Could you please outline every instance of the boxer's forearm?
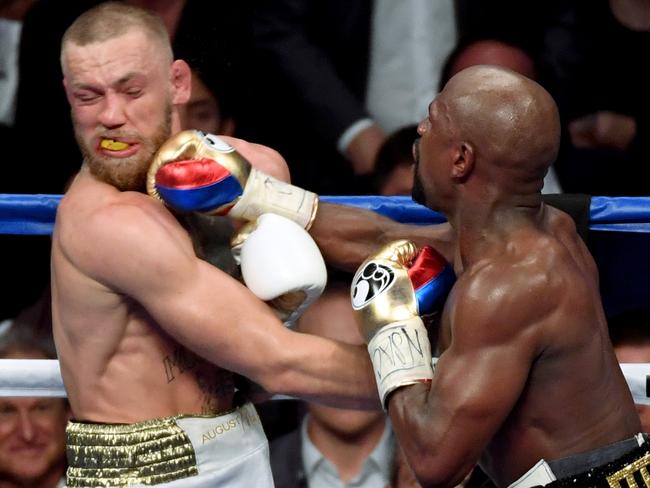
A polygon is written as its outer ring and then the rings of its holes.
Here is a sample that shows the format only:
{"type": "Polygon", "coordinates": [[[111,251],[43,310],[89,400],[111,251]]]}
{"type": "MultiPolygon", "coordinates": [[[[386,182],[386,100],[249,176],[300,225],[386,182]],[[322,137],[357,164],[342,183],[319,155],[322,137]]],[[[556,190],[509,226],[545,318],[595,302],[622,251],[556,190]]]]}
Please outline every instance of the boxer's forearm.
{"type": "Polygon", "coordinates": [[[314,222],[309,232],[314,237],[327,263],[336,267],[352,272],[374,251],[381,246],[396,239],[410,239],[420,246],[432,245],[451,262],[453,257],[451,228],[446,224],[440,224],[423,226],[402,224],[369,210],[346,206],[321,202],[314,222]]]}
{"type": "MultiPolygon", "coordinates": [[[[450,441],[447,435],[452,430],[444,409],[433,415],[430,394],[430,383],[420,383],[397,389],[390,395],[388,411],[395,434],[405,456],[419,482],[424,486],[433,486],[450,487],[457,486],[471,470],[475,463],[473,456],[459,456],[454,443],[450,441]]],[[[466,435],[471,435],[470,430],[466,435]]]]}
{"type": "Polygon", "coordinates": [[[310,361],[308,375],[316,379],[317,387],[314,395],[309,395],[309,400],[340,408],[361,409],[377,409],[381,408],[371,364],[365,346],[356,346],[340,343],[336,343],[331,354],[322,354],[323,361],[331,361],[328,363],[324,362],[318,365],[318,359],[310,361]]]}
{"type": "Polygon", "coordinates": [[[373,372],[365,346],[355,346],[308,334],[289,332],[291,335],[282,340],[282,347],[267,349],[260,365],[265,365],[256,371],[250,371],[248,375],[273,394],[281,394],[340,408],[369,409],[380,409],[380,404],[373,372]]]}

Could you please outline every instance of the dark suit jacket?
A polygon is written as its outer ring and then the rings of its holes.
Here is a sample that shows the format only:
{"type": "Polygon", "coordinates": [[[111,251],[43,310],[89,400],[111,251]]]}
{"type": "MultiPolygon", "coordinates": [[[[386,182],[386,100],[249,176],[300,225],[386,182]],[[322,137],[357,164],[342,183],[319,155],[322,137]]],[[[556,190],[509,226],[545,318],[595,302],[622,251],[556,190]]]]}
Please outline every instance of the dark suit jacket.
{"type": "Polygon", "coordinates": [[[258,0],[253,15],[253,29],[255,46],[263,60],[267,61],[270,74],[285,84],[292,103],[312,119],[303,122],[318,129],[321,136],[333,145],[340,135],[351,123],[367,115],[365,108],[365,98],[370,37],[371,0],[258,0]]]}
{"type": "Polygon", "coordinates": [[[303,469],[301,457],[302,444],[300,434],[300,426],[298,428],[274,440],[270,444],[270,459],[274,482],[276,488],[307,488],[307,481],[303,469]]]}
{"type": "Polygon", "coordinates": [[[343,159],[336,149],[336,142],[345,129],[357,120],[366,117],[365,98],[368,69],[372,0],[255,0],[252,21],[256,66],[259,82],[254,91],[254,111],[250,119],[251,137],[276,148],[288,159],[294,182],[321,193],[363,193],[366,189],[353,176],[348,162],[343,159]]]}

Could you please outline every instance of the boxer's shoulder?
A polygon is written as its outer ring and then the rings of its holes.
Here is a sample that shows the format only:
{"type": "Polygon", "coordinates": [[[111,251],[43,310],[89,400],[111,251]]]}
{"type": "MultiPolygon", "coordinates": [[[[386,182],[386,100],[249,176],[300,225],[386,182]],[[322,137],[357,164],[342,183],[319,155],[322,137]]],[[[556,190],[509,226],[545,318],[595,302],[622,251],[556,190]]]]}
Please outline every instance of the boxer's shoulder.
{"type": "Polygon", "coordinates": [[[57,218],[57,226],[55,237],[57,248],[70,262],[87,275],[98,278],[113,275],[119,268],[128,266],[129,262],[138,260],[143,264],[174,258],[179,250],[185,255],[193,255],[191,240],[187,233],[172,214],[160,203],[146,195],[134,192],[116,192],[97,195],[94,201],[89,201],[82,195],[70,195],[57,218]]]}
{"type": "Polygon", "coordinates": [[[459,277],[450,296],[450,302],[454,306],[446,313],[453,319],[458,317],[463,324],[467,323],[471,328],[483,329],[486,324],[490,324],[490,330],[496,334],[500,331],[510,334],[540,322],[557,304],[555,300],[562,289],[561,284],[534,253],[527,256],[505,252],[490,259],[482,260],[465,270],[459,277]]]}

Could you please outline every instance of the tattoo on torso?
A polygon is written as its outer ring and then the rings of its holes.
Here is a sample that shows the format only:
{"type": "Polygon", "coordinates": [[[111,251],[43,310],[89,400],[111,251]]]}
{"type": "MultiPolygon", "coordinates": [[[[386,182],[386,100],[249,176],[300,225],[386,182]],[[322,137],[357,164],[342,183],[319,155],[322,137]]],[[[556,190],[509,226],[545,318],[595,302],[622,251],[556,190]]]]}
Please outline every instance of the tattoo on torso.
{"type": "Polygon", "coordinates": [[[218,413],[231,405],[234,393],[234,381],[232,373],[217,367],[184,348],[179,346],[171,354],[164,357],[163,362],[165,375],[168,385],[184,374],[192,374],[202,394],[201,409],[201,414],[211,414],[218,413]]]}
{"type": "Polygon", "coordinates": [[[177,347],[171,354],[164,357],[163,361],[167,382],[170,383],[175,380],[177,376],[182,374],[189,370],[195,369],[198,365],[200,360],[196,355],[181,347],[177,347]]]}

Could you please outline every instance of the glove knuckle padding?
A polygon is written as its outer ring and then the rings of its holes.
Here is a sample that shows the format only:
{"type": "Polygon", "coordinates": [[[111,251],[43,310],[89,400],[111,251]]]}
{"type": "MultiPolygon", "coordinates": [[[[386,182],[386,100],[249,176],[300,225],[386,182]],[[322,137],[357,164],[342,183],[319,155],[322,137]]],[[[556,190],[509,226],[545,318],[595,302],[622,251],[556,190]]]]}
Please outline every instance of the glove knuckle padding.
{"type": "Polygon", "coordinates": [[[431,348],[427,335],[427,331],[420,317],[433,303],[437,304],[444,299],[453,283],[453,273],[442,257],[429,246],[419,251],[413,242],[401,240],[388,244],[366,260],[354,276],[351,291],[352,305],[361,330],[366,339],[380,395],[384,406],[389,393],[401,386],[430,380],[433,375],[431,364],[431,348]]]}
{"type": "Polygon", "coordinates": [[[234,148],[215,136],[192,130],[186,130],[177,134],[164,143],[156,154],[147,174],[147,190],[149,194],[166,202],[174,202],[175,206],[181,210],[208,212],[221,215],[226,213],[243,191],[243,182],[247,181],[251,168],[250,163],[239,154],[234,148]],[[213,185],[219,185],[219,192],[214,191],[213,185]],[[193,188],[188,188],[188,181],[192,183],[193,188]]]}
{"type": "Polygon", "coordinates": [[[163,144],[155,156],[147,176],[147,190],[150,195],[163,201],[171,207],[185,211],[196,211],[220,215],[228,214],[236,219],[253,220],[263,213],[274,212],[296,221],[304,228],[308,228],[315,217],[318,201],[315,194],[278,180],[256,169],[231,146],[216,136],[192,129],[177,134],[163,144]]]}
{"type": "Polygon", "coordinates": [[[247,287],[259,298],[266,301],[273,300],[276,307],[290,314],[292,322],[321,294],[325,286],[327,278],[325,263],[316,244],[308,233],[298,224],[281,216],[273,214],[264,214],[258,217],[254,230],[247,229],[248,233],[240,247],[240,255],[242,275],[247,287]]]}

